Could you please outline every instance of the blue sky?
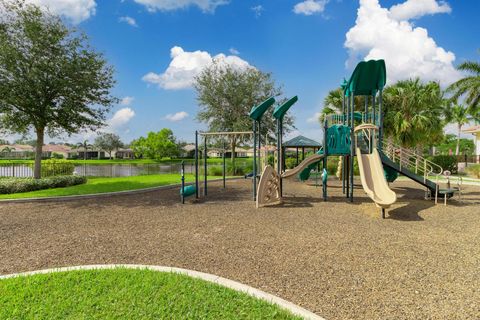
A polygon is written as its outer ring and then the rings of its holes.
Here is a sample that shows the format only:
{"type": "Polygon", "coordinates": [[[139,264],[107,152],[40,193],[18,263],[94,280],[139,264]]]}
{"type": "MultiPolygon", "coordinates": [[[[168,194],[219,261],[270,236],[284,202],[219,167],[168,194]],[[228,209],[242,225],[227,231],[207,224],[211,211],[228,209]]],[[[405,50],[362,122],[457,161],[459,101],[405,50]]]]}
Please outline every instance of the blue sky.
{"type": "Polygon", "coordinates": [[[277,83],[283,85],[285,96],[299,95],[299,101],[291,110],[296,119],[297,132],[317,140],[321,140],[321,129],[314,116],[321,110],[323,99],[328,91],[338,86],[343,77],[348,77],[357,60],[368,58],[386,58],[389,81],[416,76],[431,80],[439,80],[446,85],[461,76],[453,67],[466,59],[478,60],[480,26],[476,15],[480,10],[480,1],[390,0],[268,0],[29,0],[38,4],[50,6],[50,10],[63,15],[65,19],[87,33],[94,48],[104,53],[116,70],[117,85],[113,94],[125,100],[113,109],[107,129],[116,132],[127,142],[141,135],[168,127],[182,140],[192,141],[195,129],[204,129],[203,125],[196,122],[195,117],[198,110],[194,91],[189,85],[192,76],[208,64],[207,60],[220,54],[226,62],[239,66],[248,64],[263,71],[272,72],[277,83]]]}

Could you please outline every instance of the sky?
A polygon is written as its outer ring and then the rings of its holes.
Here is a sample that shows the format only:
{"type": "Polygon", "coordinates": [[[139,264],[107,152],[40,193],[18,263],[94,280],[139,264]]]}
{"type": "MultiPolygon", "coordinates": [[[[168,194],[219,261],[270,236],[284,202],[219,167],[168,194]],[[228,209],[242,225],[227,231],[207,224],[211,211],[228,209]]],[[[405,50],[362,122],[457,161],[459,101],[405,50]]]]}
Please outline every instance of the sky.
{"type": "MultiPolygon", "coordinates": [[[[290,109],[297,129],[290,136],[301,134],[321,142],[322,132],[317,119],[327,92],[338,87],[344,77],[348,78],[358,61],[366,59],[386,59],[388,83],[417,76],[425,80],[437,80],[444,87],[461,77],[455,66],[466,60],[479,60],[480,46],[478,39],[480,28],[477,15],[480,10],[480,0],[305,0],[50,0],[28,0],[62,16],[67,23],[86,32],[92,46],[103,54],[116,71],[117,84],[112,93],[122,100],[112,111],[108,118],[105,130],[119,134],[125,143],[151,131],[169,127],[180,140],[191,142],[194,138],[194,131],[206,129],[205,125],[196,121],[195,116],[199,109],[192,83],[193,78],[215,58],[239,68],[251,66],[263,71],[272,73],[277,84],[282,86],[285,97],[299,96],[299,102],[290,109]]],[[[76,135],[65,140],[81,140],[84,136],[76,135]]],[[[95,133],[87,133],[85,137],[93,141],[95,133]]]]}

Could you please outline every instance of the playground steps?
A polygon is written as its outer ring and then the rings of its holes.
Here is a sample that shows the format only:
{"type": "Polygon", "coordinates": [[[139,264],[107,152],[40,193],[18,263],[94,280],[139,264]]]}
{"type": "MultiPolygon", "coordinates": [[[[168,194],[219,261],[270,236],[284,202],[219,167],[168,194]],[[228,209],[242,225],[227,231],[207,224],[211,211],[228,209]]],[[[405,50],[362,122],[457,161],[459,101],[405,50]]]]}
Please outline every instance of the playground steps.
{"type": "MultiPolygon", "coordinates": [[[[423,157],[418,155],[412,150],[399,146],[387,141],[383,141],[380,155],[383,165],[407,177],[425,187],[430,191],[430,195],[433,196],[440,188],[438,184],[439,177],[443,173],[443,169],[438,165],[423,157]]],[[[453,191],[449,196],[449,197],[453,195],[453,191]]]]}
{"type": "Polygon", "coordinates": [[[413,180],[418,183],[427,188],[434,194],[437,187],[436,183],[429,179],[424,179],[424,177],[417,174],[404,167],[402,169],[399,164],[393,161],[389,158],[383,153],[380,154],[380,155],[382,162],[383,165],[388,167],[405,176],[413,180]]]}

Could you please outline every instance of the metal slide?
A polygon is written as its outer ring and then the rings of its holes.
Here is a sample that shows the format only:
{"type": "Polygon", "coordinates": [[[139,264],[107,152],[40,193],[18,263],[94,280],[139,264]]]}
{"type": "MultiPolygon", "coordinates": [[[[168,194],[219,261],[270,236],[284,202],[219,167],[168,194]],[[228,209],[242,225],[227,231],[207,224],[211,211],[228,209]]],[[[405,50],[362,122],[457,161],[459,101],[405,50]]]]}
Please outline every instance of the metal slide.
{"type": "Polygon", "coordinates": [[[301,172],[309,166],[313,164],[318,162],[324,158],[324,154],[314,154],[304,159],[299,165],[294,168],[290,170],[288,170],[282,174],[282,178],[288,178],[300,173],[301,172]]]}
{"type": "Polygon", "coordinates": [[[361,150],[357,146],[356,150],[362,186],[367,194],[375,203],[378,207],[382,208],[382,213],[384,213],[384,209],[388,208],[397,201],[396,193],[391,190],[386,180],[381,158],[376,148],[374,148],[372,154],[361,154],[361,150]]]}

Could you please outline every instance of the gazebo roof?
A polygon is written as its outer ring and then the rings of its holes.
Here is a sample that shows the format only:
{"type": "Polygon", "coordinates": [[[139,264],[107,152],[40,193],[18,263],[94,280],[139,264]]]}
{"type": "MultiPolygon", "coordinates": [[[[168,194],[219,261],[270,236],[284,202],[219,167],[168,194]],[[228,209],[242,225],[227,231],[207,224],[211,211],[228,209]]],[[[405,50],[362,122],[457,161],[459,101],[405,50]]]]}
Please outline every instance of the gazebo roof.
{"type": "Polygon", "coordinates": [[[322,147],[321,143],[318,142],[308,138],[301,135],[298,136],[290,140],[283,143],[284,148],[285,147],[314,147],[318,148],[322,147]]]}

